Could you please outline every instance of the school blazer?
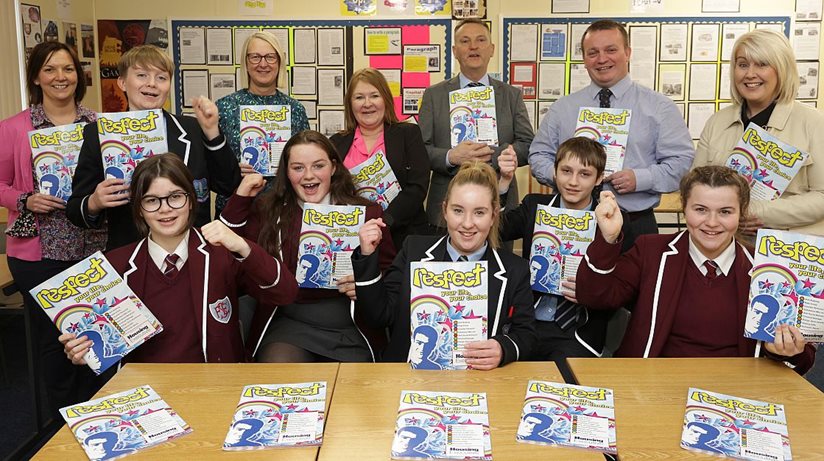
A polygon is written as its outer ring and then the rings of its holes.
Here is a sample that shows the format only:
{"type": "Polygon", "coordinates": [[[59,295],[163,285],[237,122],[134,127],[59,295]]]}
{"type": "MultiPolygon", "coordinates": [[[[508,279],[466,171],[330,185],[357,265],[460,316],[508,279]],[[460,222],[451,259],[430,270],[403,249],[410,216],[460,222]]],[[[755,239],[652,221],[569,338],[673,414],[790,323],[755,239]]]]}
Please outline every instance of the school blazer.
{"type": "MultiPolygon", "coordinates": [[[[247,293],[258,299],[265,298],[287,304],[292,302],[297,294],[297,284],[292,273],[285,267],[256,244],[247,240],[252,250],[245,259],[239,260],[224,247],[209,244],[198,229],[192,228],[189,234],[188,248],[189,254],[185,264],[189,265],[192,306],[192,320],[200,326],[202,351],[205,362],[243,362],[250,358],[245,352],[239,324],[238,293],[247,293]],[[219,300],[229,300],[228,320],[211,310],[219,300]]],[[[139,241],[106,253],[107,258],[133,291],[140,297],[146,282],[146,276],[149,265],[154,263],[148,253],[146,238],[139,241]]],[[[164,325],[164,331],[159,334],[175,335],[175,325],[164,325]]],[[[150,310],[154,308],[150,303],[154,301],[141,298],[150,310]]]]}
{"type": "MultiPolygon", "coordinates": [[[[355,250],[352,259],[356,282],[356,293],[366,321],[378,328],[387,327],[390,332],[389,344],[382,358],[384,362],[403,362],[407,360],[410,344],[410,263],[414,261],[449,261],[446,245],[446,237],[428,236],[410,236],[384,276],[380,272],[377,252],[365,257],[360,252],[360,248],[355,250]]],[[[500,366],[528,356],[536,339],[534,312],[532,306],[532,296],[529,284],[529,268],[524,260],[505,250],[488,248],[482,259],[488,261],[489,299],[488,303],[489,327],[488,336],[500,343],[503,353],[500,366]]]]}
{"type": "MultiPolygon", "coordinates": [[[[687,270],[692,262],[689,252],[689,237],[686,231],[675,234],[639,236],[633,248],[623,255],[619,254],[621,244],[608,244],[597,230],[595,240],[588,249],[583,263],[579,266],[577,274],[577,298],[579,302],[593,308],[609,309],[625,306],[633,312],[622,343],[615,356],[632,357],[659,357],[673,326],[687,270]]],[[[748,304],[752,258],[742,245],[736,241],[734,266],[736,277],[738,330],[742,332],[738,337],[738,356],[743,357],[760,356],[761,343],[743,336],[746,312],[748,304]]],[[[812,366],[816,351],[809,343],[804,352],[788,360],[801,375],[812,366]]]]}
{"type": "MultiPolygon", "coordinates": [[[[196,119],[189,116],[175,116],[163,110],[167,134],[167,146],[169,151],[179,156],[187,166],[195,181],[196,197],[189,197],[193,202],[197,200],[195,225],[201,226],[211,221],[211,200],[209,190],[224,195],[231,195],[239,184],[241,179],[239,165],[222,133],[215,140],[207,141],[196,119]]],[[[96,123],[88,123],[84,129],[84,137],[72,186],[73,193],[66,206],[66,213],[69,220],[77,226],[85,228],[100,228],[106,219],[108,227],[107,249],[112,249],[137,241],[140,237],[134,224],[130,204],[105,209],[97,219],[89,219],[88,201],[98,184],[105,179],[102,157],[96,123]]]]}
{"type": "MultiPolygon", "coordinates": [[[[385,155],[401,187],[401,192],[384,211],[383,219],[390,227],[394,243],[400,246],[407,235],[414,233],[427,223],[424,207],[424,202],[429,187],[430,170],[426,151],[418,125],[411,123],[384,124],[384,135],[385,155]]],[[[354,140],[354,131],[348,134],[334,134],[330,139],[342,159],[346,158],[354,140]]]]}

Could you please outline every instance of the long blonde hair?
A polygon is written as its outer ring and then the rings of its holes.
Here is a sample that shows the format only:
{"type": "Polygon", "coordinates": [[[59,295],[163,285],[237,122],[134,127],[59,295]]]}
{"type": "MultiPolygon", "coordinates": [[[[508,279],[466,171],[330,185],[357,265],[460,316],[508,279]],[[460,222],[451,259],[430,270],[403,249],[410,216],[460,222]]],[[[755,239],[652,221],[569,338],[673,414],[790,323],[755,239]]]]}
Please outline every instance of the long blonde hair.
{"type": "Polygon", "coordinates": [[[500,217],[500,201],[498,191],[498,181],[497,176],[493,168],[486,163],[478,161],[471,161],[463,164],[457,173],[449,183],[443,205],[443,213],[446,214],[446,207],[450,199],[451,194],[454,187],[470,184],[482,187],[489,191],[491,198],[491,203],[493,215],[493,224],[489,232],[487,239],[490,246],[496,249],[500,247],[500,233],[499,229],[500,217]]]}

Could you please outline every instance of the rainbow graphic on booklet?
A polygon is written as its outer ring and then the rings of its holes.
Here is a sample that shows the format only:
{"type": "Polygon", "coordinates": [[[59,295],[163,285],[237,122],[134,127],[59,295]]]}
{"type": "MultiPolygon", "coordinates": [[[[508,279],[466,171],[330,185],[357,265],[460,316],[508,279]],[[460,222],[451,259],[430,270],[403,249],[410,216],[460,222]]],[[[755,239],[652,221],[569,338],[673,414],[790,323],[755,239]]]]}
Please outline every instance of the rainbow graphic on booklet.
{"type": "Polygon", "coordinates": [[[783,405],[736,397],[695,388],[689,388],[680,446],[685,449],[740,459],[756,461],[791,461],[792,457],[785,414],[783,405]]]}
{"type": "Polygon", "coordinates": [[[757,234],[750,288],[749,304],[745,320],[744,337],[770,342],[774,342],[776,329],[781,323],[798,327],[807,341],[820,343],[824,341],[824,237],[808,235],[786,231],[759,229],[757,234]]]}
{"type": "Polygon", "coordinates": [[[299,239],[296,279],[300,288],[313,288],[336,289],[338,279],[353,274],[351,255],[355,248],[359,246],[358,232],[365,222],[365,206],[327,205],[306,203],[303,208],[301,232],[299,239]]]}
{"type": "Polygon", "coordinates": [[[416,391],[403,390],[401,394],[397,420],[391,450],[391,458],[400,460],[431,459],[477,460],[488,461],[492,460],[492,452],[486,393],[471,393],[416,391]]]}
{"type": "Polygon", "coordinates": [[[325,416],[326,382],[307,382],[294,384],[268,384],[248,385],[243,388],[239,402],[223,444],[223,450],[244,450],[276,447],[313,446],[322,444],[325,416]]]}
{"type": "Polygon", "coordinates": [[[461,262],[410,262],[410,269],[410,348],[408,361],[414,369],[467,369],[463,349],[467,343],[488,339],[488,324],[489,278],[487,261],[461,262]]]}
{"type": "Polygon", "coordinates": [[[76,168],[80,150],[83,142],[83,122],[30,131],[28,135],[33,159],[33,169],[40,192],[65,200],[70,199],[72,192],[72,179],[76,168]]]}
{"type": "Polygon", "coordinates": [[[350,169],[355,185],[356,191],[359,195],[379,204],[380,204],[383,210],[387,209],[389,205],[401,191],[401,187],[397,180],[396,176],[383,152],[377,151],[372,157],[350,169]]]}
{"type": "Polygon", "coordinates": [[[240,145],[241,163],[251,165],[256,171],[265,176],[272,176],[276,175],[281,155],[286,143],[291,136],[291,109],[289,105],[240,105],[239,109],[240,125],[240,145]]]}
{"type": "Polygon", "coordinates": [[[574,136],[580,136],[595,140],[605,147],[607,159],[604,173],[605,177],[623,169],[623,165],[627,146],[631,119],[631,110],[627,109],[609,108],[581,107],[579,111],[574,136]]]}
{"type": "Polygon", "coordinates": [[[782,141],[754,123],[750,123],[725,163],[728,167],[733,169],[746,178],[751,186],[751,199],[756,200],[775,200],[781,196],[800,169],[806,162],[808,154],[782,141]]]}
{"type": "Polygon", "coordinates": [[[498,142],[495,99],[494,89],[490,86],[482,86],[478,87],[469,87],[449,92],[451,146],[455,147],[462,142],[468,141],[496,146],[498,142]]]}
{"type": "Polygon", "coordinates": [[[190,433],[192,429],[148,384],[125,391],[62,408],[60,412],[70,429],[90,460],[94,461],[115,459],[190,433]]]}
{"type": "Polygon", "coordinates": [[[561,282],[568,277],[574,277],[590,243],[594,240],[596,225],[594,212],[586,210],[577,210],[554,207],[539,204],[535,216],[534,232],[530,252],[530,280],[532,289],[540,292],[561,295],[561,282]]]}
{"type": "Polygon", "coordinates": [[[124,179],[128,185],[135,168],[143,160],[152,156],[168,152],[167,135],[165,119],[161,109],[98,114],[97,125],[105,179],[124,179]]]}
{"type": "Polygon", "coordinates": [[[559,445],[593,450],[611,454],[617,454],[613,391],[609,389],[550,382],[529,380],[522,412],[516,436],[518,442],[546,445],[559,445]]]}
{"type": "Polygon", "coordinates": [[[163,330],[162,325],[152,313],[133,292],[100,252],[97,252],[32,289],[29,293],[62,333],[74,333],[77,337],[85,336],[94,343],[84,357],[90,368],[97,374],[102,373],[144,342],[163,330]]]}

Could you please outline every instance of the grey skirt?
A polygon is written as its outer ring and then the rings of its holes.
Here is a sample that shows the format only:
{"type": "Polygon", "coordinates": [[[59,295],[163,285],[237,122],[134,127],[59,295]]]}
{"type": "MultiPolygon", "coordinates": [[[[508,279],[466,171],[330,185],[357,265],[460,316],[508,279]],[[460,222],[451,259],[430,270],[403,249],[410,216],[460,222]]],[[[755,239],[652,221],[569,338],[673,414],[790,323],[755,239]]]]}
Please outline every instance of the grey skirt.
{"type": "Polygon", "coordinates": [[[293,304],[279,307],[267,329],[261,342],[261,347],[270,343],[280,342],[287,343],[325,357],[342,362],[369,362],[373,360],[368,344],[354,323],[350,315],[350,300],[342,296],[318,301],[311,304],[293,304]]]}

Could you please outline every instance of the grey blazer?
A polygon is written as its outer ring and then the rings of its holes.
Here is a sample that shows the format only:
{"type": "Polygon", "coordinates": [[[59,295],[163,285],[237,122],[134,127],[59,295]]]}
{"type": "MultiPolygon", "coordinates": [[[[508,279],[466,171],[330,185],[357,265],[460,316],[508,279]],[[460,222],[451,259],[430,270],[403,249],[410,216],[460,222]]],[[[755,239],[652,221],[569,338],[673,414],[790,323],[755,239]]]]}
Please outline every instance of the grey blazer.
{"type": "MultiPolygon", "coordinates": [[[[449,110],[448,93],[460,88],[460,77],[456,76],[450,79],[431,86],[425,90],[419,112],[419,126],[428,152],[432,174],[427,203],[427,213],[430,224],[445,227],[441,204],[444,200],[448,184],[459,168],[446,166],[446,155],[451,146],[451,133],[449,119],[449,110]]],[[[519,166],[526,165],[529,152],[529,148],[534,135],[520,90],[512,86],[490,77],[490,81],[495,93],[499,146],[495,147],[491,165],[498,170],[497,158],[501,151],[511,144],[517,153],[519,166]]],[[[507,208],[515,208],[518,203],[517,181],[513,181],[507,201],[507,208]]]]}

